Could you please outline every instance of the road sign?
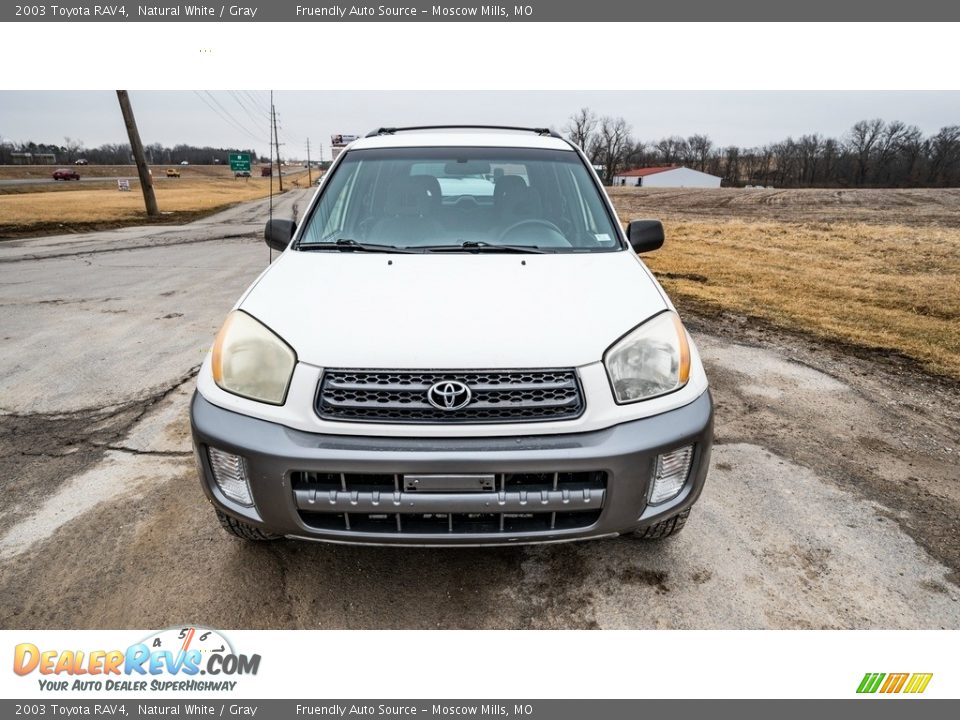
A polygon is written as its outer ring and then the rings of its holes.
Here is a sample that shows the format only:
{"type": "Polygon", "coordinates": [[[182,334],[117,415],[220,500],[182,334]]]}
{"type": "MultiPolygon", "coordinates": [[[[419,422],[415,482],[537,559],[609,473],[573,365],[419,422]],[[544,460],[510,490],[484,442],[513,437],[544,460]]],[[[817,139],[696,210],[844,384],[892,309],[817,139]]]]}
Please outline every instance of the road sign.
{"type": "Polygon", "coordinates": [[[242,153],[230,153],[229,159],[231,170],[235,172],[250,172],[251,166],[250,155],[242,153]]]}

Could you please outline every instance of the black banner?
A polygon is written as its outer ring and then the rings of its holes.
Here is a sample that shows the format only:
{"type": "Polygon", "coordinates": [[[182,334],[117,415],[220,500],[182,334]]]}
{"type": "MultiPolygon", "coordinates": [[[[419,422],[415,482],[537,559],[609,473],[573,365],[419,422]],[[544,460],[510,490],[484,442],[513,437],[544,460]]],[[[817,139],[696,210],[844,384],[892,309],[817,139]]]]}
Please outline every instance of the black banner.
{"type": "Polygon", "coordinates": [[[916,0],[906,3],[901,0],[807,0],[800,2],[772,2],[768,0],[677,0],[667,3],[652,0],[628,2],[620,0],[524,0],[517,2],[484,3],[443,0],[357,4],[316,0],[264,0],[234,4],[184,4],[164,2],[102,4],[80,0],[68,0],[63,4],[39,3],[0,5],[0,22],[406,22],[735,22],[784,21],[867,22],[960,21],[960,3],[937,0],[916,0]]]}
{"type": "Polygon", "coordinates": [[[740,720],[807,720],[818,717],[842,717],[846,720],[891,720],[908,717],[912,720],[935,720],[959,716],[960,700],[935,700],[915,698],[827,700],[426,700],[184,700],[128,700],[106,697],[99,700],[64,701],[36,700],[0,700],[0,718],[64,718],[86,716],[130,718],[178,717],[257,718],[264,720],[294,720],[304,718],[397,720],[411,718],[426,720],[477,718],[492,720],[514,718],[525,720],[618,720],[649,717],[706,718],[736,718],[740,720]]]}

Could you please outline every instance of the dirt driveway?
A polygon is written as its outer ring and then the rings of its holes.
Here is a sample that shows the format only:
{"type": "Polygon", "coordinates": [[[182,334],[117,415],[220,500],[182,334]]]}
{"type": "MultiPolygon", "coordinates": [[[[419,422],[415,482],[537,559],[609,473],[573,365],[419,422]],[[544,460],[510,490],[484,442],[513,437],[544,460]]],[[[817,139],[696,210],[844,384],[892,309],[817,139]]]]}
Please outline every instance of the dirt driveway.
{"type": "Polygon", "coordinates": [[[186,412],[195,370],[223,315],[267,260],[256,207],[204,224],[18,243],[0,248],[0,379],[0,492],[0,628],[153,628],[189,621],[225,628],[960,628],[959,388],[889,362],[862,358],[729,315],[708,319],[684,312],[704,357],[717,406],[716,445],[706,490],[683,534],[657,545],[625,538],[559,546],[481,550],[357,548],[288,541],[255,547],[230,538],[219,528],[194,476],[186,412]]]}

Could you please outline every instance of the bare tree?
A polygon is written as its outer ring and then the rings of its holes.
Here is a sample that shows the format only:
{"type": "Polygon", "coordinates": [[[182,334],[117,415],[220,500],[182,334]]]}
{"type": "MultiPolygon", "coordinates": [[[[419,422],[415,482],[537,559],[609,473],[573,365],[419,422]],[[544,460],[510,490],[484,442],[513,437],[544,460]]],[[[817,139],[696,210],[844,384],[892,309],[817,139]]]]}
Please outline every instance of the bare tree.
{"type": "Polygon", "coordinates": [[[814,177],[813,183],[825,183],[834,181],[837,175],[837,169],[840,162],[842,150],[841,144],[836,139],[828,138],[822,142],[821,147],[820,178],[814,177]]]}
{"type": "Polygon", "coordinates": [[[928,176],[928,181],[932,184],[942,186],[960,182],[960,125],[943,127],[929,142],[930,150],[930,164],[928,176]]]}
{"type": "Polygon", "coordinates": [[[595,114],[588,108],[584,107],[570,117],[564,131],[570,141],[586,152],[592,143],[598,120],[595,114]]]}
{"type": "Polygon", "coordinates": [[[797,142],[796,146],[799,157],[799,177],[798,175],[799,184],[812,184],[816,181],[818,165],[820,160],[821,147],[823,141],[819,134],[803,135],[797,142]]]}
{"type": "Polygon", "coordinates": [[[646,165],[649,159],[647,148],[647,143],[641,140],[635,140],[631,139],[630,147],[625,151],[625,163],[626,167],[638,167],[646,165]]]}
{"type": "Polygon", "coordinates": [[[64,145],[62,149],[65,161],[72,161],[77,159],[82,155],[83,143],[81,140],[75,140],[68,136],[64,137],[64,145]]]}
{"type": "Polygon", "coordinates": [[[867,121],[860,121],[856,123],[848,134],[847,144],[854,157],[856,164],[854,183],[858,185],[866,184],[871,157],[884,129],[884,121],[879,118],[867,121]]]}
{"type": "MultiPolygon", "coordinates": [[[[621,117],[599,117],[586,106],[569,117],[563,131],[570,141],[581,147],[594,165],[601,166],[601,178],[608,183],[624,168],[680,164],[721,177],[726,186],[753,184],[789,187],[960,187],[960,124],[944,127],[928,137],[917,127],[900,121],[864,120],[857,123],[839,139],[811,133],[758,147],[716,146],[706,134],[693,134],[686,138],[674,135],[652,141],[634,137],[626,120],[621,117]]],[[[69,161],[81,155],[98,164],[129,164],[132,150],[128,144],[107,144],[85,150],[81,141],[65,137],[63,143],[12,142],[7,138],[0,142],[0,164],[10,162],[12,152],[53,153],[69,161]]],[[[178,162],[186,160],[195,165],[225,159],[231,151],[258,154],[248,149],[199,147],[182,144],[170,148],[156,143],[145,148],[152,162],[178,162]]]]}
{"type": "Polygon", "coordinates": [[[915,126],[909,126],[906,131],[900,143],[897,166],[895,171],[900,185],[915,186],[920,183],[921,164],[927,149],[927,142],[924,138],[921,130],[915,126]]]}
{"type": "Polygon", "coordinates": [[[625,166],[627,153],[633,144],[630,135],[630,128],[625,119],[605,116],[600,119],[595,141],[590,153],[592,162],[603,166],[602,176],[605,184],[611,184],[616,173],[625,166]]]}
{"type": "Polygon", "coordinates": [[[659,155],[658,161],[665,165],[674,164],[680,162],[687,152],[687,145],[686,140],[678,136],[673,136],[664,138],[657,142],[654,147],[658,151],[659,155]]]}
{"type": "Polygon", "coordinates": [[[707,162],[710,156],[713,145],[709,137],[705,135],[696,134],[689,137],[686,142],[688,153],[688,164],[702,172],[706,170],[707,162]]]}

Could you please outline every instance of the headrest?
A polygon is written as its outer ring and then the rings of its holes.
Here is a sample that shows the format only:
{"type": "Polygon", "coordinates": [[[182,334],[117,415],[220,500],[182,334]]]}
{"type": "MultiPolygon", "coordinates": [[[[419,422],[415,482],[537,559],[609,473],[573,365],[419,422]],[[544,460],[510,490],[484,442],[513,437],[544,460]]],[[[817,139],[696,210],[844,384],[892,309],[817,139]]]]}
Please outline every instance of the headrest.
{"type": "Polygon", "coordinates": [[[441,198],[441,189],[438,181],[434,176],[418,175],[404,178],[397,183],[390,191],[385,201],[384,209],[387,214],[394,215],[419,216],[430,214],[434,208],[440,204],[441,198]]]}
{"type": "Polygon", "coordinates": [[[494,191],[494,196],[495,202],[499,202],[505,199],[507,196],[527,190],[527,185],[524,179],[518,175],[506,175],[496,180],[494,191]]]}

